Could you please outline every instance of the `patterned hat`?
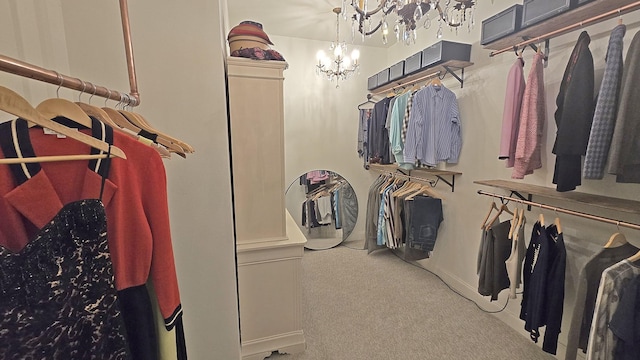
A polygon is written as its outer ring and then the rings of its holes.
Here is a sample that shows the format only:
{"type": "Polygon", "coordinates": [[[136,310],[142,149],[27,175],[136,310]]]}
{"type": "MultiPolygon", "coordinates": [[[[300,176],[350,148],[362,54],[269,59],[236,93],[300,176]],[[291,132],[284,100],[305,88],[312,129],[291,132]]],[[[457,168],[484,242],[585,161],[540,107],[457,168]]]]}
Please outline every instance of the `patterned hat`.
{"type": "Polygon", "coordinates": [[[273,45],[269,38],[267,34],[263,31],[262,24],[252,21],[243,21],[238,25],[231,29],[228,35],[228,40],[236,36],[255,36],[265,40],[268,44],[273,45]]]}

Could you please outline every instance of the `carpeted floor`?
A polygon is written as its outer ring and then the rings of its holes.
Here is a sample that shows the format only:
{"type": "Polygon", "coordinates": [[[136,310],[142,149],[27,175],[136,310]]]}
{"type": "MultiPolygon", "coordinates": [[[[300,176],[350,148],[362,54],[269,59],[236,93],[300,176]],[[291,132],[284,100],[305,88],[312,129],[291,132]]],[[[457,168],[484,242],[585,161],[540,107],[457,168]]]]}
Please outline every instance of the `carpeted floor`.
{"type": "MultiPolygon", "coordinates": [[[[389,251],[383,250],[369,255],[365,252],[340,246],[332,249],[317,251],[305,251],[303,259],[303,325],[307,346],[305,353],[291,355],[274,353],[268,360],[428,360],[433,359],[516,360],[554,359],[551,355],[545,353],[529,340],[493,316],[481,311],[473,304],[452,292],[435,276],[398,258],[389,251]]],[[[362,248],[359,244],[351,242],[348,246],[362,248]]]]}

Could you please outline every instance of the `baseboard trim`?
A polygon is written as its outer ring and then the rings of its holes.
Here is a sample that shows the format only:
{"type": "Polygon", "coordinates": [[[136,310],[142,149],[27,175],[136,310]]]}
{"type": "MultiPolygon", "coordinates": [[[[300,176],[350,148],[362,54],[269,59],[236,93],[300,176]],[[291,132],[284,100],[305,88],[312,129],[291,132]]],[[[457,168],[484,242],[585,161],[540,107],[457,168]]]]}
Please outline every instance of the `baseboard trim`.
{"type": "Polygon", "coordinates": [[[277,351],[282,354],[286,353],[291,354],[299,353],[305,351],[306,345],[303,330],[293,332],[247,341],[243,341],[241,348],[242,360],[263,360],[272,354],[272,352],[277,351]]]}

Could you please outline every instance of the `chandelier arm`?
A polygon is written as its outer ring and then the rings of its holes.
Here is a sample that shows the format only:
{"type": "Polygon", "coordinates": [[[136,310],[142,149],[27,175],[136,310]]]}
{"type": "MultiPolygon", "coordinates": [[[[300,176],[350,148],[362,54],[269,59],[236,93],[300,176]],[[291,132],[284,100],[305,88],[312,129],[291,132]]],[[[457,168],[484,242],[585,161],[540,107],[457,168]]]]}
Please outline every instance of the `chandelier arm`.
{"type": "MultiPolygon", "coordinates": [[[[381,27],[384,20],[382,18],[376,27],[370,31],[368,31],[368,32],[364,30],[364,20],[372,15],[376,14],[379,10],[380,9],[377,9],[373,12],[366,13],[369,15],[362,15],[365,13],[362,11],[358,11],[360,9],[358,8],[355,9],[361,14],[359,21],[358,31],[366,36],[370,36],[374,33],[381,27]]],[[[395,5],[392,5],[387,11],[383,11],[383,12],[385,16],[389,14],[395,9],[395,5]]],[[[355,20],[356,16],[354,13],[353,17],[355,20]]]]}
{"type": "MultiPolygon", "coordinates": [[[[387,1],[382,1],[378,6],[377,8],[371,11],[369,11],[365,13],[364,10],[360,9],[358,6],[354,5],[355,1],[352,1],[352,4],[351,4],[355,11],[361,15],[361,18],[368,17],[369,17],[376,14],[383,9],[384,5],[387,1]]],[[[390,9],[395,7],[395,5],[393,5],[390,9]]],[[[384,13],[388,15],[389,12],[384,13]]]]}

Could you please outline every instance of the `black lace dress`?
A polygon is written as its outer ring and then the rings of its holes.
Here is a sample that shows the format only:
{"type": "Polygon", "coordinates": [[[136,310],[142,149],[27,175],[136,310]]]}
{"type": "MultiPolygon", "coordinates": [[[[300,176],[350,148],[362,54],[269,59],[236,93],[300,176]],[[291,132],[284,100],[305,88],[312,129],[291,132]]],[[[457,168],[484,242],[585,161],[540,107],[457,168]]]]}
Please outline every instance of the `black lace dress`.
{"type": "Polygon", "coordinates": [[[101,200],[82,200],[68,204],[17,254],[0,246],[0,359],[130,359],[123,321],[119,309],[106,233],[106,215],[101,200]]]}

